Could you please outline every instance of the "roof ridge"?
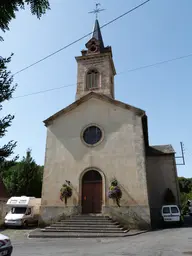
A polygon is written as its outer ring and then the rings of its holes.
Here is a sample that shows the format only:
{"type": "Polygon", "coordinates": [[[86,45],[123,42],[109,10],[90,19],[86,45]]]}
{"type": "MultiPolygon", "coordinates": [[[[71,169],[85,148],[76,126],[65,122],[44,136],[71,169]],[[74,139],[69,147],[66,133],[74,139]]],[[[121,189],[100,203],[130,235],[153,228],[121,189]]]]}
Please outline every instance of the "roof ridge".
{"type": "Polygon", "coordinates": [[[136,112],[134,113],[140,116],[145,114],[145,111],[141,109],[135,107],[126,103],[121,102],[111,98],[106,95],[93,92],[92,90],[91,92],[85,95],[79,99],[75,101],[66,107],[57,112],[45,120],[44,121],[45,125],[48,125],[49,122],[54,120],[56,118],[62,114],[66,113],[77,107],[84,102],[93,97],[97,98],[101,100],[103,99],[104,100],[112,104],[119,105],[117,106],[136,112]]]}

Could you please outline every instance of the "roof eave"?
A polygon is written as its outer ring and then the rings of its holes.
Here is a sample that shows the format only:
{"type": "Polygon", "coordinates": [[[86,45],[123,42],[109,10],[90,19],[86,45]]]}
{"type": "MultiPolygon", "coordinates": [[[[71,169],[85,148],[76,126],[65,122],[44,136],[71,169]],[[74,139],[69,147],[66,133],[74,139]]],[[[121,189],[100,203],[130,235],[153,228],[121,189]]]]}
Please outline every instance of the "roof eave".
{"type": "Polygon", "coordinates": [[[45,125],[46,126],[50,125],[51,122],[55,119],[62,114],[63,114],[67,113],[75,108],[84,102],[93,97],[97,98],[98,99],[103,100],[110,103],[128,110],[133,111],[136,115],[141,116],[145,115],[145,111],[143,110],[127,104],[120,101],[115,100],[108,97],[109,96],[99,94],[94,92],[90,92],[90,93],[84,96],[71,104],[65,108],[59,111],[45,120],[43,121],[45,125]]]}
{"type": "Polygon", "coordinates": [[[87,59],[90,59],[95,58],[93,59],[106,56],[111,56],[111,52],[104,52],[106,53],[100,52],[102,53],[98,53],[87,55],[79,56],[75,56],[75,58],[78,62],[79,61],[87,59]]]}

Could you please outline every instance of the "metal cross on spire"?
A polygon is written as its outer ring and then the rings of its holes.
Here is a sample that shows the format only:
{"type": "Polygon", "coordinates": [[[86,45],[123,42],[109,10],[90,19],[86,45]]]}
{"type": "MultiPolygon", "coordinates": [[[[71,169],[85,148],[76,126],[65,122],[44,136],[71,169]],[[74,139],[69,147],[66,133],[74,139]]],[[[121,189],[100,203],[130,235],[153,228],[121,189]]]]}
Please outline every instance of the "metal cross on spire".
{"type": "Polygon", "coordinates": [[[99,5],[102,5],[100,3],[96,3],[96,8],[92,11],[88,13],[94,13],[96,16],[96,20],[98,17],[98,13],[100,13],[100,12],[105,10],[106,9],[101,9],[100,10],[99,5]]]}

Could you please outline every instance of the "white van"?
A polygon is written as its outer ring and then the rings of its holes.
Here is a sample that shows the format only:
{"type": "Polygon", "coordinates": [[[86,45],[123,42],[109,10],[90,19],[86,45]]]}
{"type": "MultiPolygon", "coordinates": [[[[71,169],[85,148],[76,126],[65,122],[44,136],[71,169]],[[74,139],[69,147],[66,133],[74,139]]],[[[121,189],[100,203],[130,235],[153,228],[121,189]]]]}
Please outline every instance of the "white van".
{"type": "Polygon", "coordinates": [[[10,208],[10,210],[5,217],[5,218],[4,222],[5,226],[26,226],[36,224],[38,223],[39,213],[41,202],[41,198],[40,198],[22,196],[20,197],[12,197],[8,200],[6,205],[10,208]]]}
{"type": "Polygon", "coordinates": [[[163,223],[175,223],[182,224],[181,213],[179,207],[176,205],[163,205],[161,210],[161,214],[163,221],[163,223]]]}

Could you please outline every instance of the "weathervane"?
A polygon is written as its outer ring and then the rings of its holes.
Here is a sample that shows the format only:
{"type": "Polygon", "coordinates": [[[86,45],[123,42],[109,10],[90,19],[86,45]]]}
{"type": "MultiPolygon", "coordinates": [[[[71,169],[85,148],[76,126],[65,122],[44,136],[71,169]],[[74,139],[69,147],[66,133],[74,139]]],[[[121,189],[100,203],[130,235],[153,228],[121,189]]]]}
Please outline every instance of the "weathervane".
{"type": "Polygon", "coordinates": [[[100,13],[100,12],[105,10],[106,9],[101,9],[97,6],[102,5],[100,3],[96,3],[96,8],[92,11],[88,13],[94,13],[96,16],[96,20],[98,17],[98,13],[100,13]]]}

